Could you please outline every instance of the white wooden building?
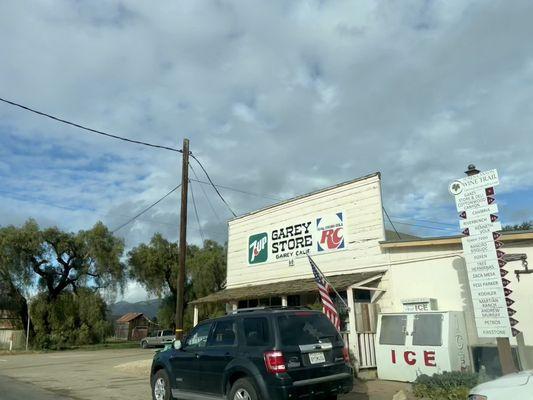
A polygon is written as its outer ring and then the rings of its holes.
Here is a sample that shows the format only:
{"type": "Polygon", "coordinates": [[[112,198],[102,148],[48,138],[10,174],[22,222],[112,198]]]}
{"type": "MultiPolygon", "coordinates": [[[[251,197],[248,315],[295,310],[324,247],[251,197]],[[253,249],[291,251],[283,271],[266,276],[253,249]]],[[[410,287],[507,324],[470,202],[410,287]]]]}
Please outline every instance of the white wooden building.
{"type": "MultiPolygon", "coordinates": [[[[376,173],[263,208],[229,221],[227,285],[226,289],[192,302],[197,320],[199,306],[206,303],[225,303],[229,309],[270,305],[309,305],[318,302],[318,294],[306,253],[309,253],[349,306],[348,310],[340,307],[344,322],[341,329],[359,368],[372,368],[376,366],[375,350],[376,317],[379,312],[402,312],[407,299],[420,298],[430,299],[432,305],[441,311],[463,311],[467,322],[469,344],[472,351],[479,347],[494,347],[495,341],[477,338],[473,319],[459,237],[423,239],[403,234],[394,241],[385,229],[381,191],[380,173],[376,173]]],[[[533,314],[525,311],[533,309],[533,298],[526,293],[533,293],[533,275],[525,275],[519,284],[514,276],[512,286],[517,293],[517,315],[520,319],[526,347],[522,346],[521,363],[533,367],[533,314]]],[[[516,251],[533,257],[533,232],[522,232],[502,237],[506,246],[516,247],[516,251]]]]}

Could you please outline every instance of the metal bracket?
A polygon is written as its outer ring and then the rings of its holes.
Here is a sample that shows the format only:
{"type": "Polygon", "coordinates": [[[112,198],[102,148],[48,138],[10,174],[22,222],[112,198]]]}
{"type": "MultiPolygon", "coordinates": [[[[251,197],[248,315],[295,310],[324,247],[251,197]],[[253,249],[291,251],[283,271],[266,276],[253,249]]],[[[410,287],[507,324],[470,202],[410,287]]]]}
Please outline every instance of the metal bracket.
{"type": "Polygon", "coordinates": [[[515,261],[520,261],[522,262],[522,266],[524,269],[519,270],[515,269],[514,272],[516,276],[518,281],[520,281],[520,275],[523,274],[532,274],[533,270],[528,269],[527,254],[521,253],[517,253],[515,254],[507,254],[504,256],[504,260],[508,262],[515,261]]]}

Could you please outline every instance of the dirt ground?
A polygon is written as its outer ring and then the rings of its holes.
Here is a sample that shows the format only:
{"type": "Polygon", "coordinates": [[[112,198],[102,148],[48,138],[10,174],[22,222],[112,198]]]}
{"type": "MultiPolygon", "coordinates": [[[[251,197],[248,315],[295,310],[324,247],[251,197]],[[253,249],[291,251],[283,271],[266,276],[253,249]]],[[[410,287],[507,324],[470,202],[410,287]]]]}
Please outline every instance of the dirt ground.
{"type": "MultiPolygon", "coordinates": [[[[119,350],[75,351],[10,355],[0,355],[0,376],[8,376],[10,383],[21,382],[21,387],[30,388],[29,383],[49,392],[54,397],[62,396],[75,400],[147,400],[151,399],[148,377],[148,371],[154,350],[132,349],[123,349],[119,350]]],[[[396,382],[374,381],[358,381],[353,392],[342,397],[342,400],[390,400],[395,393],[401,389],[407,390],[407,385],[396,382]]]]}

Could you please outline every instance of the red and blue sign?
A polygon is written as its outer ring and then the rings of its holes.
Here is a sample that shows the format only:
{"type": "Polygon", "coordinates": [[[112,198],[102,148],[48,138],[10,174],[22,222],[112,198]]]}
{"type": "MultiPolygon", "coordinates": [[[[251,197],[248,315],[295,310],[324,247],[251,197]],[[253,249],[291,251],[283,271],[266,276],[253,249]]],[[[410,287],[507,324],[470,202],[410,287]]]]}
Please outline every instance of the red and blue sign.
{"type": "Polygon", "coordinates": [[[321,252],[341,249],[345,249],[345,242],[343,228],[344,230],[344,216],[342,212],[338,212],[329,218],[325,218],[321,217],[316,219],[316,225],[318,234],[317,251],[321,252]]]}

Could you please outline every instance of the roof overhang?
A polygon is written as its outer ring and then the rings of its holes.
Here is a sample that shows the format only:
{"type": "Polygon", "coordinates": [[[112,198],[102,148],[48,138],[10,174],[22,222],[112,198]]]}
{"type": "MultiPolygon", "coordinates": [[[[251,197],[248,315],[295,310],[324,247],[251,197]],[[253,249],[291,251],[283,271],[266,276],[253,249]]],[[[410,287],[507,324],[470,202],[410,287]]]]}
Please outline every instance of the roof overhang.
{"type": "MultiPolygon", "coordinates": [[[[317,284],[313,278],[292,280],[258,285],[251,285],[240,287],[225,289],[202,298],[190,302],[190,304],[221,303],[256,298],[273,297],[317,292],[317,284]]],[[[347,289],[349,287],[357,286],[362,287],[381,278],[385,271],[366,272],[328,276],[325,277],[333,287],[338,291],[347,289]]]]}

